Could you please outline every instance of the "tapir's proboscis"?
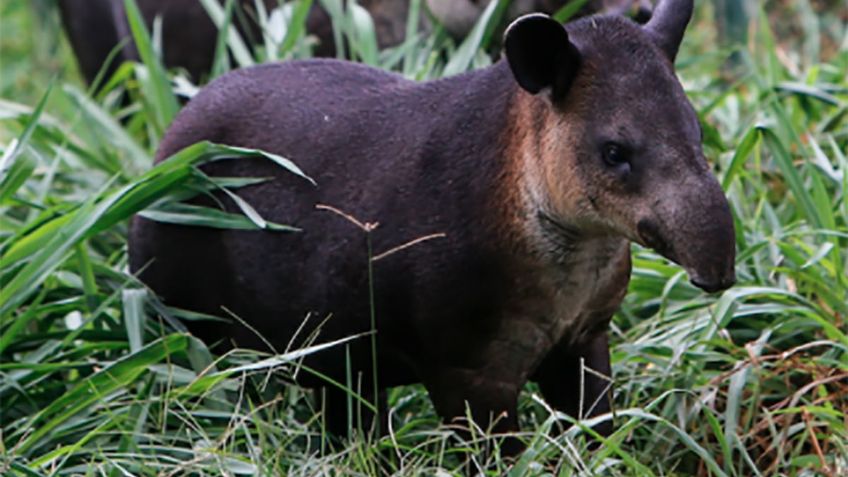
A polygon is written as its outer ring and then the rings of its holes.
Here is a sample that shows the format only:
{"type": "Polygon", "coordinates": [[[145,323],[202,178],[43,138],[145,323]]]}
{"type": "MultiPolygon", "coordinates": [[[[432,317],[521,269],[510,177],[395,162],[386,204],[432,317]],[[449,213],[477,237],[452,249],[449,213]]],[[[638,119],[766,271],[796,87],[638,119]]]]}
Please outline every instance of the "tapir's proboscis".
{"type": "MultiPolygon", "coordinates": [[[[315,180],[316,186],[259,157],[219,161],[203,166],[208,175],[271,178],[237,191],[268,220],[299,227],[298,233],[212,229],[133,219],[130,241],[131,267],[168,305],[221,316],[236,314],[239,320],[192,322],[189,330],[210,345],[278,351],[301,345],[315,332],[322,343],[372,331],[371,312],[375,311],[378,396],[374,396],[371,338],[362,338],[306,357],[308,368],[344,384],[348,364],[360,389],[384,411],[384,388],[421,381],[445,421],[467,416],[497,432],[518,431],[517,399],[526,382],[535,380],[549,405],[574,417],[598,416],[610,411],[608,324],[627,291],[631,267],[631,241],[648,247],[684,267],[694,285],[713,293],[734,284],[735,236],[729,205],[703,154],[699,119],[672,67],[693,7],[692,0],[663,0],[645,26],[619,16],[594,16],[563,25],[540,13],[521,17],[504,34],[505,59],[487,68],[435,81],[418,82],[362,65],[334,60],[294,61],[236,70],[207,85],[180,113],[162,141],[157,161],[201,140],[264,150],[291,159],[315,180]],[[367,233],[324,205],[379,226],[367,233]],[[369,240],[374,273],[369,281],[369,240]]],[[[347,431],[346,394],[311,373],[300,373],[297,381],[305,387],[323,387],[326,424],[339,435],[347,431]]],[[[193,200],[237,212],[239,207],[223,196],[193,200]]],[[[611,420],[601,421],[598,432],[611,432],[611,420]]]]}

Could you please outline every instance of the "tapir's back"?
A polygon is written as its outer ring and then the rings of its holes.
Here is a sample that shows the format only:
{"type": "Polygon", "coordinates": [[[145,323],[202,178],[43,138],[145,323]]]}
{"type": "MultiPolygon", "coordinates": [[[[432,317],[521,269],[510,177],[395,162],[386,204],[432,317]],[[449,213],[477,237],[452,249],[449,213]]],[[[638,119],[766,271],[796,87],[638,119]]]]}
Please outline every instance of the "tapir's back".
{"type": "MultiPolygon", "coordinates": [[[[135,219],[130,244],[132,269],[142,271],[143,280],[171,305],[223,316],[225,308],[248,321],[265,337],[285,337],[286,341],[308,312],[331,313],[322,307],[329,301],[338,307],[353,310],[360,306],[358,295],[341,299],[332,295],[340,288],[355,289],[363,274],[345,269],[352,265],[331,253],[320,254],[310,250],[320,243],[329,243],[347,255],[353,253],[366,262],[361,232],[328,213],[316,214],[315,204],[324,203],[358,215],[365,212],[357,206],[359,191],[367,191],[373,172],[392,168],[374,167],[376,162],[397,158],[398,154],[375,154],[376,148],[391,148],[391,141],[376,140],[397,122],[388,117],[386,95],[414,84],[397,76],[350,63],[330,59],[265,65],[229,73],[202,90],[179,114],[160,145],[155,161],[161,161],[187,146],[205,140],[223,144],[260,149],[290,158],[318,183],[318,187],[261,158],[218,161],[202,169],[212,176],[267,177],[267,182],[235,191],[270,221],[303,228],[303,233],[250,232],[178,226],[135,219]],[[373,123],[384,122],[378,129],[373,123]]],[[[262,346],[257,336],[241,327],[224,330],[211,322],[191,330],[213,343],[222,336],[234,337],[240,346],[262,346]]],[[[231,212],[239,212],[225,197],[218,197],[231,212]]],[[[213,201],[198,200],[215,208],[213,201]]],[[[334,334],[331,322],[327,334],[334,334]]]]}
{"type": "MultiPolygon", "coordinates": [[[[483,185],[486,175],[479,166],[459,162],[491,162],[499,145],[483,131],[466,131],[470,116],[490,119],[494,131],[506,115],[492,110],[497,89],[479,84],[480,75],[469,75],[444,82],[417,83],[365,66],[333,60],[316,60],[260,66],[230,73],[207,86],[181,112],[166,135],[157,154],[157,162],[201,140],[264,150],[289,158],[315,180],[317,187],[265,159],[220,160],[203,168],[209,175],[260,177],[272,180],[236,191],[269,221],[297,226],[303,231],[295,233],[219,230],[171,225],[135,219],[130,240],[131,267],[142,272],[142,279],[170,305],[218,315],[236,314],[279,348],[286,345],[307,314],[313,312],[312,326],[332,314],[335,318],[323,325],[322,341],[369,330],[366,234],[347,220],[331,212],[316,210],[318,204],[330,205],[362,221],[380,222],[380,228],[371,236],[374,254],[433,233],[447,233],[449,238],[416,247],[381,263],[376,272],[381,285],[379,318],[406,327],[399,320],[412,319],[414,302],[406,294],[417,285],[420,295],[447,296],[442,290],[423,291],[424,274],[448,278],[438,281],[446,289],[458,290],[449,267],[464,267],[456,255],[467,255],[466,248],[475,247],[464,235],[471,232],[485,234],[474,222],[482,217],[474,184],[483,185]],[[467,179],[469,170],[477,171],[475,183],[456,186],[467,179]],[[431,252],[437,246],[438,256],[423,258],[417,254],[431,252]],[[472,90],[488,101],[470,98],[472,90]]],[[[248,327],[204,323],[191,330],[209,342],[231,337],[244,347],[268,348],[248,327]]],[[[318,358],[337,365],[345,360],[325,352],[318,358]]],[[[217,198],[236,214],[239,210],[224,196],[217,198]]],[[[411,349],[414,343],[393,343],[411,349]]],[[[198,199],[214,207],[215,201],[198,199]]]]}
{"type": "MultiPolygon", "coordinates": [[[[235,71],[216,80],[202,90],[179,115],[165,137],[157,154],[157,162],[200,139],[247,147],[262,147],[267,150],[287,149],[298,144],[310,143],[310,152],[316,144],[333,144],[357,138],[377,130],[371,121],[386,120],[380,130],[392,124],[387,115],[396,113],[394,96],[416,85],[399,76],[354,63],[332,60],[311,60],[269,64],[235,71]]],[[[290,157],[297,161],[311,161],[315,154],[303,154],[307,157],[290,157]]]]}
{"type": "Polygon", "coordinates": [[[237,174],[276,178],[255,199],[262,210],[275,210],[284,207],[288,210],[275,218],[291,223],[314,211],[315,201],[338,207],[364,220],[392,221],[391,212],[384,210],[385,204],[397,204],[397,197],[380,197],[395,194],[399,187],[413,189],[416,183],[442,173],[456,173],[440,170],[426,144],[435,136],[441,141],[451,140],[438,130],[446,127],[452,134],[450,113],[443,111],[453,103],[442,91],[438,83],[416,83],[394,74],[351,62],[321,59],[270,64],[235,71],[220,78],[202,90],[179,115],[160,145],[156,160],[160,161],[185,147],[202,140],[235,146],[259,149],[280,155],[293,161],[315,180],[318,189],[265,160],[225,161],[207,168],[216,175],[237,174]],[[309,208],[297,214],[291,209],[299,204],[309,208]]]}

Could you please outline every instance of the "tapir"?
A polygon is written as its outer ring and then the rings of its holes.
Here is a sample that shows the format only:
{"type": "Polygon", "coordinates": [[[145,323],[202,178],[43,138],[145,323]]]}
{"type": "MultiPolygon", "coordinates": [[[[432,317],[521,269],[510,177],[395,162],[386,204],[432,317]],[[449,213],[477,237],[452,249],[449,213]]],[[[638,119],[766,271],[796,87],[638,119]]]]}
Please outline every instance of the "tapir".
{"type": "MultiPolygon", "coordinates": [[[[207,175],[269,179],[237,190],[267,220],[300,228],[296,233],[203,228],[157,222],[136,216],[132,222],[129,249],[131,269],[168,305],[238,320],[191,322],[190,331],[217,350],[234,346],[272,352],[374,332],[349,343],[307,356],[305,366],[340,383],[350,382],[383,411],[386,387],[423,382],[438,414],[447,421],[467,416],[497,432],[518,431],[517,399],[526,382],[535,381],[550,406],[578,418],[608,412],[608,325],[626,293],[631,269],[631,241],[648,247],[685,268],[693,285],[712,293],[734,284],[735,234],[729,205],[702,152],[700,120],[676,77],[673,63],[693,9],[693,0],[663,0],[645,26],[619,16],[595,16],[563,25],[540,13],[519,18],[505,31],[503,59],[487,68],[434,81],[419,82],[359,64],[327,59],[268,64],[230,72],[201,90],[179,114],[160,143],[157,162],[196,142],[208,141],[268,151],[296,162],[316,185],[261,157],[224,160],[203,166],[207,175]]],[[[317,375],[303,372],[297,378],[304,387],[324,387],[326,425],[341,435],[347,430],[346,395],[317,375]]],[[[198,203],[239,213],[229,196],[195,198],[198,203]]]]}
{"type": "MultiPolygon", "coordinates": [[[[138,61],[140,57],[132,38],[123,0],[59,0],[58,4],[63,25],[83,76],[87,83],[92,84],[105,65],[105,78],[109,78],[123,61],[138,61]],[[115,58],[109,61],[114,49],[115,58]]],[[[162,18],[162,46],[163,62],[169,68],[184,68],[195,81],[199,81],[212,69],[218,34],[218,30],[199,0],[135,0],[148,29],[152,29],[153,23],[157,16],[162,18]]],[[[253,15],[243,14],[232,21],[246,37],[261,41],[261,30],[255,21],[254,0],[240,0],[237,4],[245,9],[251,9],[253,15]]],[[[278,4],[277,0],[261,0],[269,10],[278,4]]]]}
{"type": "MultiPolygon", "coordinates": [[[[121,63],[128,60],[137,61],[140,57],[133,42],[123,0],[58,0],[61,18],[85,80],[91,85],[102,68],[106,65],[105,78],[110,77],[121,63]],[[108,61],[110,53],[120,45],[115,60],[108,61]]],[[[213,66],[218,30],[209,17],[200,0],[135,0],[149,29],[157,17],[162,18],[162,39],[163,61],[168,68],[184,68],[195,82],[203,80],[213,66]]],[[[379,48],[383,48],[400,44],[404,40],[409,9],[409,0],[359,0],[359,4],[372,15],[379,48]]],[[[427,5],[437,20],[445,25],[446,29],[457,38],[466,36],[488,2],[473,0],[427,0],[427,5]]],[[[319,2],[315,1],[306,18],[306,30],[317,39],[314,55],[324,57],[337,55],[331,19],[319,2]]],[[[256,21],[255,0],[239,0],[233,21],[249,44],[262,41],[262,30],[256,21]]],[[[623,12],[630,9],[643,17],[650,12],[650,0],[593,0],[585,5],[581,13],[586,14],[596,11],[610,11],[623,12]]],[[[566,4],[569,0],[516,0],[511,8],[508,17],[515,19],[519,14],[533,11],[552,13],[566,4]]],[[[260,0],[269,12],[279,4],[279,0],[260,0]]],[[[426,32],[432,27],[427,16],[421,16],[421,29],[426,32]]]]}

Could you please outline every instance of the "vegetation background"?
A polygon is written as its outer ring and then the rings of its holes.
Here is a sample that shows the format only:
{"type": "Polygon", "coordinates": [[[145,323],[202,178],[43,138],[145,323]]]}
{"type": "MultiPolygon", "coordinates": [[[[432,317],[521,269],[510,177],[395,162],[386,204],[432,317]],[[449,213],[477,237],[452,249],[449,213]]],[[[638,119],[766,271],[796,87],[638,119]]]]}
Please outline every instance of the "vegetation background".
{"type": "MultiPolygon", "coordinates": [[[[729,197],[737,225],[739,285],[715,297],[690,286],[680,268],[637,246],[630,294],[612,326],[616,432],[598,449],[589,449],[586,426],[576,426],[560,435],[548,431],[572,420],[550,411],[531,384],[521,398],[521,417],[528,451],[514,463],[499,457],[496,438],[479,429],[469,441],[439,423],[421,386],[398,387],[390,394],[391,433],[383,439],[360,433],[342,445],[333,445],[322,432],[321,418],[308,393],[271,378],[295,371],[302,351],[273,356],[244,351],[217,358],[175,327],[173,317],[199,319],[161,305],[126,271],[126,219],[143,209],[184,223],[250,228],[263,225],[247,205],[242,216],[181,207],[175,202],[198,188],[227,187],[238,193],[238,181],[204,182],[195,165],[235,151],[209,145],[198,146],[151,170],[151,159],[159,138],[180,105],[175,95],[190,95],[194,89],[179,72],[163,72],[147,31],[135,31],[145,62],[124,65],[96,96],[82,84],[51,0],[2,0],[0,10],[0,475],[405,475],[716,475],[848,475],[848,201],[848,0],[775,0],[746,2],[750,17],[740,17],[733,0],[700,1],[678,61],[680,75],[705,127],[705,149],[729,197]]],[[[494,23],[505,2],[495,3],[463,45],[455,45],[440,31],[423,37],[410,22],[410,40],[397,48],[377,52],[369,19],[356,9],[334,14],[340,33],[349,38],[355,59],[424,80],[487,65],[494,23]]],[[[297,21],[265,23],[264,47],[255,55],[224,55],[223,40],[216,73],[248,63],[309,56],[309,41],[297,21]]],[[[298,0],[284,6],[292,19],[308,1],[298,0]]]]}

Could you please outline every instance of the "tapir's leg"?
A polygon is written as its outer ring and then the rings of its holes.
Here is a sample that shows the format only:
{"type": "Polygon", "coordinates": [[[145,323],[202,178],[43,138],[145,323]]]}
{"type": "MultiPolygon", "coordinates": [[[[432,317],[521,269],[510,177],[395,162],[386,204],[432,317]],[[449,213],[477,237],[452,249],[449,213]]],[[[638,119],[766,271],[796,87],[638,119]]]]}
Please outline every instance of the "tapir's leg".
{"type": "MultiPolygon", "coordinates": [[[[445,423],[458,425],[468,429],[467,408],[475,425],[495,434],[519,432],[517,409],[519,388],[509,380],[505,380],[503,376],[487,378],[485,373],[472,370],[450,370],[434,374],[434,379],[428,379],[425,383],[436,410],[445,423]]],[[[501,443],[501,454],[506,455],[515,455],[521,452],[524,447],[520,440],[510,436],[501,443]]]]}
{"type": "MultiPolygon", "coordinates": [[[[538,384],[545,399],[554,409],[566,413],[575,418],[586,418],[609,412],[610,408],[609,395],[611,387],[611,371],[607,332],[603,330],[591,340],[581,345],[571,345],[565,342],[558,344],[547,356],[532,377],[538,384]]],[[[593,429],[605,437],[612,432],[612,421],[606,421],[593,429]]]]}

